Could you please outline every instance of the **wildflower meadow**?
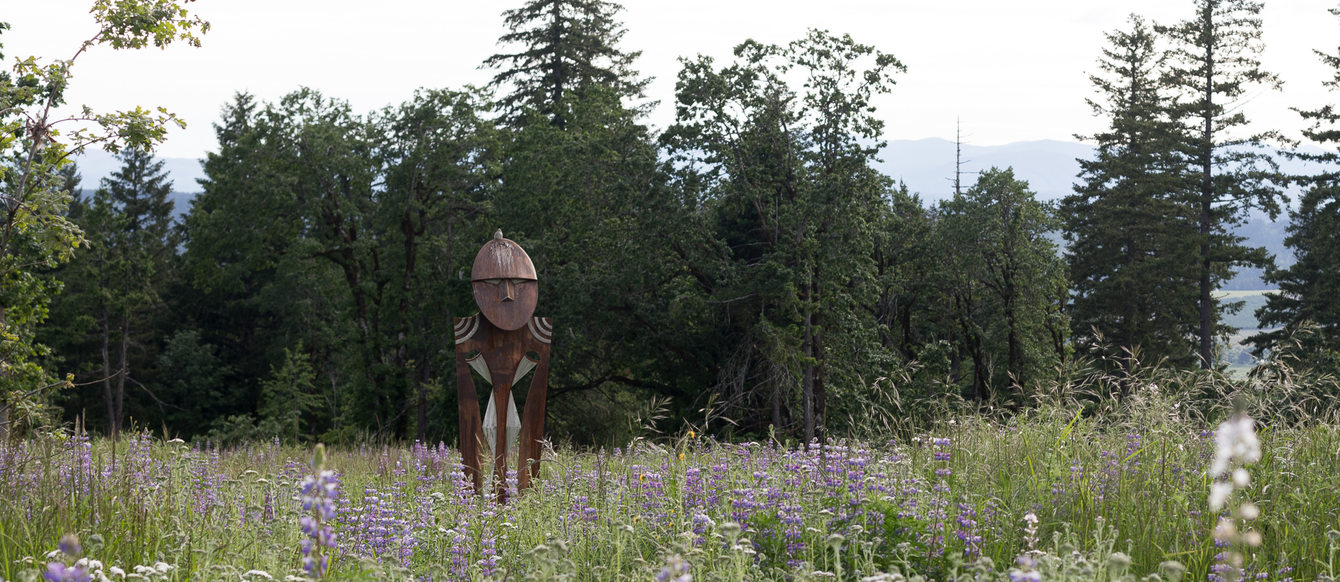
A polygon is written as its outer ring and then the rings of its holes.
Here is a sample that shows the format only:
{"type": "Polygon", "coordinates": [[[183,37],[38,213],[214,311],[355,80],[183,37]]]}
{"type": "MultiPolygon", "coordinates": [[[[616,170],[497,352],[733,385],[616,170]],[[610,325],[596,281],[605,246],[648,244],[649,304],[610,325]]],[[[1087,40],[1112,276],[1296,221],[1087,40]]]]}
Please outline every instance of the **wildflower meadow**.
{"type": "Polygon", "coordinates": [[[68,433],[7,443],[0,450],[0,574],[4,580],[812,580],[1334,580],[1340,543],[1340,427],[1321,422],[1275,423],[1237,411],[1212,420],[1187,418],[1180,406],[1137,393],[1113,423],[1074,407],[1044,406],[1005,415],[963,414],[884,439],[832,440],[807,447],[770,440],[727,442],[687,429],[674,436],[636,439],[625,446],[580,450],[564,446],[548,450],[537,488],[502,505],[474,493],[461,472],[458,451],[443,444],[300,446],[269,442],[226,448],[137,435],[115,443],[68,433]]]}

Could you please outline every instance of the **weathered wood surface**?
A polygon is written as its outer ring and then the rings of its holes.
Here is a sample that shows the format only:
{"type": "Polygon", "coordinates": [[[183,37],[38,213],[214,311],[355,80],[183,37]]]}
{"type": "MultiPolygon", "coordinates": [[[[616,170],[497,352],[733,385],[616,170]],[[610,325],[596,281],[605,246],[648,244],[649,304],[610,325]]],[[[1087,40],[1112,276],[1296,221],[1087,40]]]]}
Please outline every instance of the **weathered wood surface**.
{"type": "Polygon", "coordinates": [[[532,479],[539,474],[547,392],[552,321],[548,318],[532,317],[538,301],[538,283],[535,269],[528,255],[514,242],[503,238],[500,229],[481,249],[476,257],[471,274],[473,294],[480,309],[480,315],[454,319],[461,450],[466,473],[477,493],[483,493],[483,477],[480,456],[484,446],[484,424],[481,420],[479,395],[470,369],[481,357],[484,365],[476,370],[492,388],[490,399],[494,412],[494,487],[499,503],[505,502],[507,495],[506,476],[509,463],[507,418],[513,385],[518,376],[533,370],[521,420],[518,451],[518,491],[530,489],[532,479]]]}
{"type": "Polygon", "coordinates": [[[499,501],[505,501],[506,492],[505,479],[509,463],[506,424],[506,404],[511,397],[515,373],[528,353],[535,355],[536,362],[525,398],[518,457],[518,490],[529,489],[532,478],[538,475],[544,424],[552,324],[549,318],[532,318],[531,323],[518,330],[502,330],[481,316],[454,319],[455,328],[471,335],[456,338],[458,405],[461,433],[461,450],[468,474],[477,492],[482,492],[481,446],[483,438],[479,397],[467,359],[477,354],[484,359],[492,378],[492,397],[497,404],[494,408],[498,430],[493,448],[495,488],[499,501]]]}

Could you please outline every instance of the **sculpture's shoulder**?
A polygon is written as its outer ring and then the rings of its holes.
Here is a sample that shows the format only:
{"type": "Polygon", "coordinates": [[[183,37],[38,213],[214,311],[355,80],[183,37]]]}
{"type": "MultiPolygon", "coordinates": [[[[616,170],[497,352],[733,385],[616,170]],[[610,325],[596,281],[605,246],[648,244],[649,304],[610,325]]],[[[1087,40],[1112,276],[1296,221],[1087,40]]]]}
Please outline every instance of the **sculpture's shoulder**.
{"type": "Polygon", "coordinates": [[[458,345],[470,340],[477,334],[480,328],[480,315],[476,314],[468,317],[453,318],[455,343],[458,345]]]}
{"type": "Polygon", "coordinates": [[[552,319],[548,317],[532,317],[527,326],[532,336],[541,343],[548,344],[552,342],[553,334],[553,330],[552,319]]]}

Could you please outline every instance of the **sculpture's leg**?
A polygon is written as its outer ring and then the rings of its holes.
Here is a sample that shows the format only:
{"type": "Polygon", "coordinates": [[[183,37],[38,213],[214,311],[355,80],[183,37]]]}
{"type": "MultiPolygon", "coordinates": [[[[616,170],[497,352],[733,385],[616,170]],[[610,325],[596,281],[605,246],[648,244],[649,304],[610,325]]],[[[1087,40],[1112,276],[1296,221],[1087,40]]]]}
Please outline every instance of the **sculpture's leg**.
{"type": "Polygon", "coordinates": [[[495,404],[497,433],[494,447],[495,489],[498,503],[502,504],[506,502],[508,490],[507,485],[508,452],[509,444],[507,437],[507,415],[510,399],[510,381],[496,383],[493,390],[493,396],[495,404]]]}
{"type": "Polygon", "coordinates": [[[531,485],[531,479],[539,476],[547,391],[547,379],[549,371],[548,345],[540,352],[540,361],[535,370],[527,396],[520,434],[520,444],[518,478],[518,490],[527,490],[531,485]]]}
{"type": "Polygon", "coordinates": [[[456,359],[458,398],[458,414],[460,429],[460,449],[463,461],[465,475],[473,484],[476,494],[482,494],[482,472],[480,464],[479,449],[482,432],[478,399],[476,389],[464,353],[458,349],[456,359]]]}

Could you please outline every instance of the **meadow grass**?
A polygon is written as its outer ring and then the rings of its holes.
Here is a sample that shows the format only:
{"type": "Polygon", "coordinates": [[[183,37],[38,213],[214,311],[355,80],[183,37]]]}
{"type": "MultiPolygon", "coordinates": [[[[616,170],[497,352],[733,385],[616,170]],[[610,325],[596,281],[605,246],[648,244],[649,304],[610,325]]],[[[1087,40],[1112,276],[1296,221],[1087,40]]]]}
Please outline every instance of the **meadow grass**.
{"type": "MultiPolygon", "coordinates": [[[[929,579],[934,580],[1109,580],[1147,578],[1310,580],[1334,577],[1340,531],[1340,429],[1322,422],[1274,423],[1258,418],[1262,454],[1234,501],[1252,500],[1262,515],[1239,526],[1260,532],[1261,546],[1245,548],[1240,574],[1224,576],[1233,549],[1212,534],[1221,515],[1208,509],[1215,426],[1154,388],[1145,388],[1105,415],[1085,414],[1079,407],[1045,405],[1005,417],[965,413],[894,438],[836,441],[807,449],[775,442],[725,443],[687,431],[671,439],[637,440],[617,450],[548,450],[538,487],[502,506],[474,494],[459,470],[459,454],[445,445],[367,446],[329,449],[323,464],[338,482],[328,578],[334,580],[689,580],[929,579]]],[[[303,516],[313,515],[303,480],[314,472],[311,448],[262,442],[227,450],[138,436],[120,442],[56,435],[4,444],[0,456],[0,579],[36,579],[51,563],[72,564],[79,556],[92,579],[237,580],[306,579],[303,516]],[[52,553],[67,533],[82,540],[81,556],[52,553]]]]}

